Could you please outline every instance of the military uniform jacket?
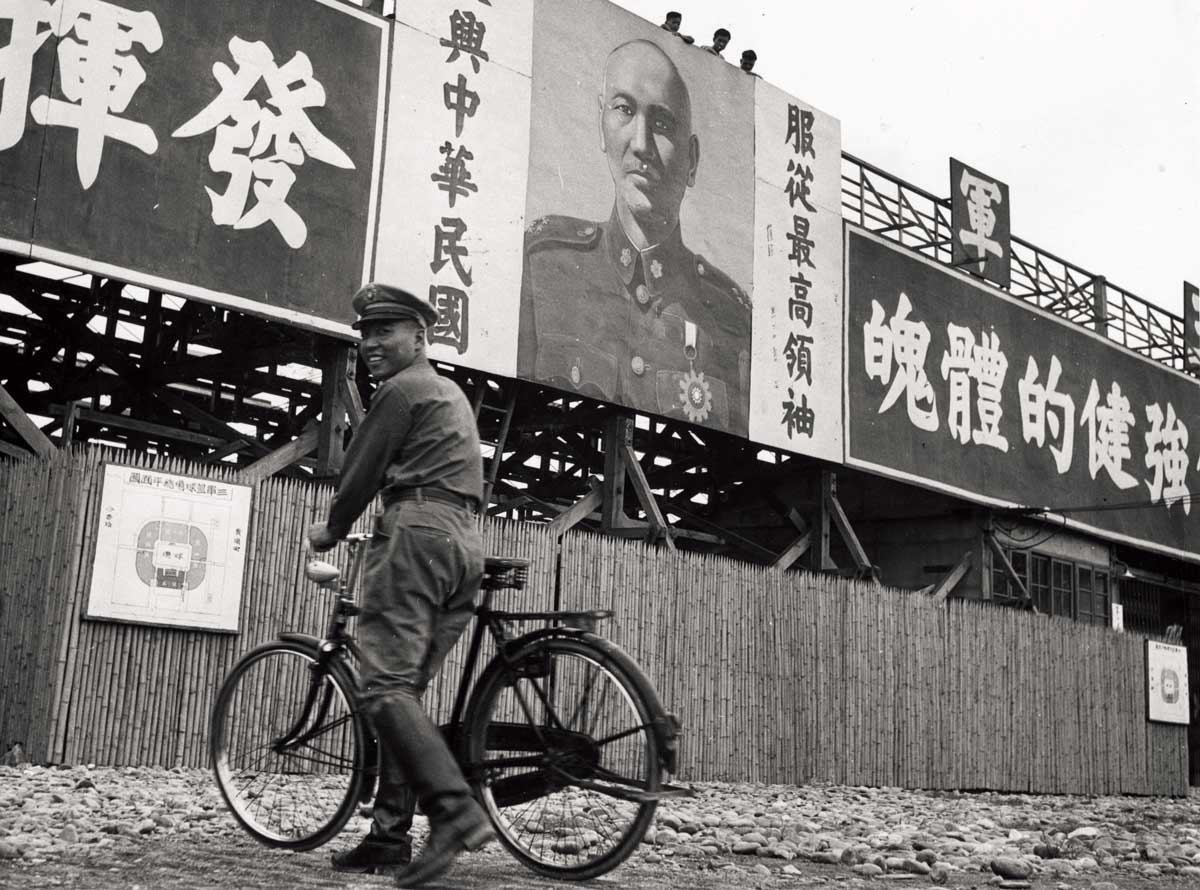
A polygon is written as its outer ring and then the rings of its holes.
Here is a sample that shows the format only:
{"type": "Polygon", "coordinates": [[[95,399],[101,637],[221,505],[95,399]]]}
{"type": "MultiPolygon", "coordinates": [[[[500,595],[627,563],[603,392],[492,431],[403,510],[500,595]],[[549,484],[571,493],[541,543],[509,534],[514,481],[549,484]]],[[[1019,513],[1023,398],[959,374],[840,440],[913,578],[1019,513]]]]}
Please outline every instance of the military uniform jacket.
{"type": "Polygon", "coordinates": [[[747,435],[751,314],[748,297],[728,276],[683,245],[678,226],[664,243],[639,251],[626,236],[614,212],[608,222],[599,223],[562,216],[547,216],[536,221],[526,232],[517,374],[591,397],[741,435],[747,435]]]}

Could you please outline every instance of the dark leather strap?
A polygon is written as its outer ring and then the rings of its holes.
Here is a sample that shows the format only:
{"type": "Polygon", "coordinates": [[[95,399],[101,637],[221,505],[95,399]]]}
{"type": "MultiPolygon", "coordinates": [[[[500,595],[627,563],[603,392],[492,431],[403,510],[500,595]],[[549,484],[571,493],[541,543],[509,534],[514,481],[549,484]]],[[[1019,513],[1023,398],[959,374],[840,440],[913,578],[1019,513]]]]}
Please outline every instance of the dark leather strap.
{"type": "Polygon", "coordinates": [[[406,489],[391,489],[384,492],[383,496],[385,507],[389,507],[396,503],[403,501],[420,502],[424,500],[434,501],[451,505],[472,513],[479,513],[478,501],[474,498],[469,498],[453,492],[438,488],[415,487],[406,489]]]}

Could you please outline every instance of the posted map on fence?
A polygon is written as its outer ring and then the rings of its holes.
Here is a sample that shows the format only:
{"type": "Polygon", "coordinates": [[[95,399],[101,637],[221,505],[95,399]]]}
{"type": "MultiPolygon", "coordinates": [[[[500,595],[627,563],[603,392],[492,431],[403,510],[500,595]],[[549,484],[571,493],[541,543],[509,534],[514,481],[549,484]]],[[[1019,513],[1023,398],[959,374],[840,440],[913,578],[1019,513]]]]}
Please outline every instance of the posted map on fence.
{"type": "Polygon", "coordinates": [[[96,547],[85,617],[220,631],[237,631],[252,490],[249,486],[109,464],[105,468],[101,504],[97,518],[96,547]]]}
{"type": "Polygon", "coordinates": [[[1185,725],[1189,723],[1190,705],[1187,647],[1172,645],[1152,640],[1146,640],[1147,687],[1147,715],[1150,722],[1161,722],[1185,725]]]}

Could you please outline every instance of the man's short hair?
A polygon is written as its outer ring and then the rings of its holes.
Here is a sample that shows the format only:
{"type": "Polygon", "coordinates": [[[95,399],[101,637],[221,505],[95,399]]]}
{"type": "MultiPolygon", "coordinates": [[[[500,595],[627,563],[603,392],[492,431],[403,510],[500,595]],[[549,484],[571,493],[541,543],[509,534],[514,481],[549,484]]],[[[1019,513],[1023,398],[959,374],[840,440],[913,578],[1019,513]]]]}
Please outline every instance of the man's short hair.
{"type": "Polygon", "coordinates": [[[748,59],[753,60],[757,60],[757,55],[755,51],[751,49],[747,49],[742,52],[742,57],[748,59]]]}
{"type": "Polygon", "coordinates": [[[665,16],[666,20],[671,18],[674,17],[682,18],[682,13],[675,11],[668,11],[665,16]]]}
{"type": "Polygon", "coordinates": [[[731,34],[727,29],[723,28],[718,28],[714,33],[714,39],[719,36],[723,36],[728,39],[731,39],[731,34]]]}

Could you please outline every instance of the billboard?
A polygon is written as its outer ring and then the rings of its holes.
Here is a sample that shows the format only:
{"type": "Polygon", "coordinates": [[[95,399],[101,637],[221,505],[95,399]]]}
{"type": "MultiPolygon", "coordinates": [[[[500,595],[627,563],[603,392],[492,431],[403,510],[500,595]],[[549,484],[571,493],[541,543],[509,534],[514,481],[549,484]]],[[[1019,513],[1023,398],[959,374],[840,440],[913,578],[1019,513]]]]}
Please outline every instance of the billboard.
{"type": "Polygon", "coordinates": [[[34,0],[7,7],[11,41],[0,58],[0,238],[33,256],[169,291],[299,321],[350,320],[343,294],[369,272],[382,141],[383,89],[388,49],[384,22],[335,0],[315,0],[294,4],[231,1],[184,4],[162,0],[46,2],[34,0]],[[36,183],[36,205],[29,203],[30,183],[36,183]]]}
{"type": "Polygon", "coordinates": [[[428,299],[440,315],[429,336],[431,358],[550,386],[834,461],[844,453],[836,370],[842,363],[840,128],[836,119],[604,0],[514,0],[466,5],[446,0],[401,5],[393,21],[333,0],[263,3],[235,0],[183,4],[160,0],[35,0],[0,8],[0,35],[8,19],[11,44],[0,52],[0,248],[167,291],[351,337],[349,295],[368,279],[394,283],[428,299]]]}
{"type": "Polygon", "coordinates": [[[374,279],[396,284],[430,300],[440,313],[438,323],[430,332],[430,357],[511,377],[516,367],[518,305],[529,141],[532,0],[505,0],[504,4],[466,6],[454,0],[429,0],[418,4],[402,4],[394,30],[385,161],[374,279]]]}
{"type": "Polygon", "coordinates": [[[612,5],[585,0],[537,0],[534,11],[528,182],[516,375],[594,398],[810,453],[840,455],[840,408],[834,399],[814,425],[820,371],[839,365],[840,145],[837,122],[723,61],[612,5]],[[789,316],[789,303],[801,288],[814,313],[789,316]]]}
{"type": "Polygon", "coordinates": [[[1192,492],[1200,492],[1196,443],[1189,444],[1189,428],[1200,414],[1200,387],[1193,379],[1131,352],[1082,327],[1031,306],[856,228],[846,229],[846,362],[845,366],[846,458],[847,464],[996,506],[1046,509],[1081,529],[1195,561],[1200,550],[1200,508],[1193,509],[1192,492]]]}

